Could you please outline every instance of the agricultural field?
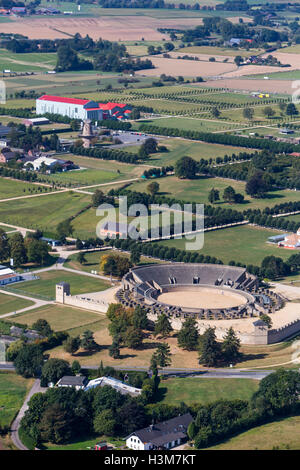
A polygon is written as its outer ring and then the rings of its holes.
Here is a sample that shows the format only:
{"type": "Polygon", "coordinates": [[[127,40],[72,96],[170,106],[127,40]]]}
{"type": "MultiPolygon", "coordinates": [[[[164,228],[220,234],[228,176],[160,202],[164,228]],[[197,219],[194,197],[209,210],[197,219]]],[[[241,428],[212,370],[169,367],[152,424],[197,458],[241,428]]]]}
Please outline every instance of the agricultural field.
{"type": "MultiPolygon", "coordinates": [[[[235,130],[238,126],[229,122],[213,119],[208,110],[204,113],[206,117],[202,117],[201,119],[197,117],[164,117],[153,119],[141,120],[137,123],[143,123],[160,127],[167,127],[180,129],[185,130],[192,130],[202,132],[226,131],[235,130]]],[[[182,102],[183,107],[188,108],[188,104],[183,104],[182,102]]],[[[177,102],[173,105],[178,106],[180,103],[177,102]]],[[[169,106],[169,102],[166,101],[166,106],[169,106]]],[[[151,103],[155,100],[150,100],[149,103],[151,103]]],[[[230,116],[226,118],[230,121],[230,116]]],[[[161,103],[164,101],[162,99],[161,103]]]]}
{"type": "Polygon", "coordinates": [[[30,389],[34,382],[34,379],[26,379],[18,375],[13,372],[6,372],[0,371],[0,426],[10,426],[16,415],[23,403],[26,395],[30,389]]]}
{"type": "Polygon", "coordinates": [[[84,327],[84,330],[91,329],[92,325],[97,324],[98,328],[100,323],[108,324],[104,315],[91,312],[62,305],[48,305],[32,310],[29,312],[15,316],[14,317],[18,323],[26,324],[30,327],[34,323],[40,318],[47,320],[54,331],[65,331],[77,328],[84,327]]]}
{"type": "Polygon", "coordinates": [[[54,69],[56,62],[56,53],[14,53],[5,49],[0,49],[0,66],[1,70],[7,69],[13,72],[43,72],[54,69]]]}
{"type": "MultiPolygon", "coordinates": [[[[271,255],[278,256],[285,260],[291,255],[291,251],[278,248],[277,245],[269,244],[267,242],[268,237],[279,234],[277,230],[266,229],[253,226],[238,226],[221,230],[205,232],[204,237],[204,245],[200,252],[201,254],[211,256],[221,260],[226,264],[232,260],[245,264],[260,265],[264,257],[271,255]]],[[[175,247],[179,249],[185,249],[187,239],[180,239],[166,240],[158,242],[162,246],[175,247]]]]}
{"type": "Polygon", "coordinates": [[[162,403],[179,406],[181,402],[191,405],[195,403],[207,404],[214,401],[222,399],[231,400],[236,399],[249,400],[258,387],[258,381],[247,379],[223,379],[225,380],[207,378],[199,376],[189,378],[169,378],[165,380],[161,380],[158,391],[158,396],[162,403]]]}
{"type": "Polygon", "coordinates": [[[47,233],[55,233],[57,225],[61,222],[74,215],[88,206],[91,202],[91,196],[83,194],[75,193],[71,191],[61,191],[63,192],[31,198],[23,199],[0,203],[0,220],[5,223],[33,229],[40,229],[47,233]]]}
{"type": "Polygon", "coordinates": [[[33,296],[37,295],[51,300],[55,300],[55,287],[58,282],[70,282],[71,294],[74,295],[98,291],[102,291],[110,287],[110,283],[93,277],[77,274],[62,270],[51,270],[49,271],[39,272],[37,280],[27,281],[20,282],[14,285],[14,291],[33,296]]]}
{"type": "Polygon", "coordinates": [[[178,52],[182,53],[203,54],[210,56],[219,56],[217,55],[224,56],[235,57],[239,55],[243,57],[248,57],[252,55],[258,55],[265,51],[258,49],[252,49],[248,51],[241,49],[221,47],[205,46],[190,46],[178,49],[178,52]]]}
{"type": "Polygon", "coordinates": [[[33,302],[29,300],[20,298],[12,295],[8,295],[3,293],[0,293],[0,315],[16,311],[30,306],[33,305],[33,302]]]}
{"type": "Polygon", "coordinates": [[[294,417],[284,418],[280,420],[260,426],[254,428],[227,440],[223,443],[209,448],[206,450],[219,450],[223,451],[227,450],[231,451],[236,450],[300,450],[300,440],[298,431],[300,423],[300,419],[299,415],[294,417]]]}

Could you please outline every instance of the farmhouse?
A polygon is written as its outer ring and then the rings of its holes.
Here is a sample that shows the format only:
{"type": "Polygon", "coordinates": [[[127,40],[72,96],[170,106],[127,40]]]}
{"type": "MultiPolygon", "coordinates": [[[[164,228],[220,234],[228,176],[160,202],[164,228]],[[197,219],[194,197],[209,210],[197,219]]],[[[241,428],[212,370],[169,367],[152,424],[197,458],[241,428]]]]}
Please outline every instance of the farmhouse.
{"type": "Polygon", "coordinates": [[[36,114],[41,115],[46,113],[57,114],[75,119],[85,120],[88,119],[92,120],[115,119],[124,119],[128,118],[132,108],[131,106],[123,103],[111,103],[111,102],[103,104],[93,101],[85,99],[66,98],[64,97],[48,95],[44,95],[36,100],[36,114]]]}
{"type": "Polygon", "coordinates": [[[187,430],[189,425],[193,420],[192,416],[188,413],[174,418],[167,421],[148,426],[147,428],[141,429],[130,434],[126,439],[126,444],[130,449],[139,450],[169,449],[179,445],[187,439],[187,430]]]}
{"type": "Polygon", "coordinates": [[[295,233],[289,234],[285,236],[284,240],[280,241],[279,241],[278,245],[283,247],[293,249],[300,248],[300,228],[298,228],[298,230],[296,234],[295,233]]]}

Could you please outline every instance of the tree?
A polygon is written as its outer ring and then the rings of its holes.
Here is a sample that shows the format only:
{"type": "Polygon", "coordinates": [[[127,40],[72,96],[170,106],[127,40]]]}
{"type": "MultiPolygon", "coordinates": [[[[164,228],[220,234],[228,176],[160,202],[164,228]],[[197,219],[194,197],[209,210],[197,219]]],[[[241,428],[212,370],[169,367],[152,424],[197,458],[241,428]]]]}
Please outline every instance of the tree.
{"type": "Polygon", "coordinates": [[[196,321],[193,317],[188,317],[184,322],[177,336],[178,342],[178,344],[180,347],[189,351],[196,350],[198,345],[199,335],[199,333],[197,327],[196,321]]]}
{"type": "Polygon", "coordinates": [[[17,374],[21,375],[26,378],[32,377],[36,377],[39,373],[41,369],[43,362],[43,355],[42,350],[40,346],[35,344],[25,344],[21,350],[18,353],[14,361],[14,364],[17,374]]]}
{"type": "Polygon", "coordinates": [[[71,370],[68,362],[64,360],[55,358],[51,358],[42,366],[41,382],[42,386],[47,386],[48,383],[51,382],[55,384],[57,383],[59,379],[66,375],[71,375],[71,370]]]}
{"type": "Polygon", "coordinates": [[[253,108],[251,108],[245,107],[243,110],[243,114],[244,118],[249,119],[247,120],[252,120],[254,115],[254,111],[253,108]]]}
{"type": "Polygon", "coordinates": [[[178,178],[183,179],[192,179],[195,177],[197,170],[197,165],[196,161],[191,158],[187,156],[185,156],[179,159],[178,159],[175,165],[175,174],[178,178]]]}
{"type": "Polygon", "coordinates": [[[159,315],[157,320],[155,323],[154,336],[162,335],[161,336],[163,339],[167,338],[173,330],[173,329],[169,320],[167,316],[163,313],[159,315]]]}
{"type": "Polygon", "coordinates": [[[139,349],[142,345],[143,339],[143,335],[142,330],[133,326],[129,326],[124,335],[124,341],[125,345],[129,348],[135,349],[139,349]]]}
{"type": "Polygon", "coordinates": [[[132,323],[135,328],[140,329],[146,329],[148,326],[148,320],[147,313],[146,309],[142,307],[139,305],[137,305],[134,310],[132,318],[132,323]]]}
{"type": "Polygon", "coordinates": [[[58,444],[67,441],[71,438],[72,432],[72,419],[68,415],[67,411],[62,408],[59,403],[53,403],[46,409],[42,416],[40,421],[39,428],[41,435],[42,440],[53,443],[58,444]]]}
{"type": "Polygon", "coordinates": [[[268,329],[272,328],[272,323],[273,325],[271,317],[266,314],[262,314],[261,316],[260,314],[260,320],[261,320],[267,324],[268,328],[268,329]]]}
{"type": "Polygon", "coordinates": [[[109,354],[112,358],[117,359],[121,358],[120,357],[120,342],[119,337],[114,337],[111,345],[109,348],[109,354]]]}
{"type": "Polygon", "coordinates": [[[73,227],[71,223],[70,219],[66,219],[66,220],[59,223],[56,228],[56,231],[60,240],[65,240],[66,237],[72,235],[73,233],[73,227]]]}
{"type": "Polygon", "coordinates": [[[77,254],[77,261],[81,264],[87,263],[85,262],[87,261],[84,253],[82,252],[81,252],[77,254]]]}
{"type": "Polygon", "coordinates": [[[213,188],[212,188],[209,193],[208,200],[209,202],[213,204],[214,203],[219,200],[220,200],[219,191],[213,188]]]}
{"type": "Polygon", "coordinates": [[[9,240],[10,257],[13,259],[14,265],[14,266],[18,267],[25,263],[26,263],[27,259],[26,248],[25,249],[24,239],[22,235],[18,232],[13,235],[9,240]]]}
{"type": "Polygon", "coordinates": [[[296,107],[294,103],[289,103],[286,108],[286,115],[291,116],[298,115],[299,113],[299,112],[296,107]]]}
{"type": "Polygon", "coordinates": [[[6,232],[2,229],[0,227],[0,261],[5,261],[9,256],[10,251],[9,247],[8,238],[6,232]]]}
{"type": "Polygon", "coordinates": [[[221,114],[218,108],[217,107],[213,107],[211,110],[211,113],[214,118],[218,118],[220,115],[221,114]]]}
{"type": "Polygon", "coordinates": [[[246,184],[246,188],[245,189],[247,194],[248,194],[252,197],[260,198],[264,197],[269,188],[263,177],[263,174],[260,172],[256,172],[255,174],[250,177],[246,184]]]}
{"type": "Polygon", "coordinates": [[[200,336],[199,349],[199,363],[209,367],[213,367],[217,365],[221,359],[221,344],[216,341],[215,328],[208,327],[204,334],[200,336]]]}
{"type": "Polygon", "coordinates": [[[85,330],[83,334],[83,337],[80,342],[80,347],[89,352],[91,352],[98,349],[100,347],[99,346],[95,341],[93,336],[93,332],[89,330],[85,330]]]}
{"type": "Polygon", "coordinates": [[[95,416],[93,424],[95,432],[100,435],[113,436],[116,428],[117,426],[117,422],[115,418],[114,413],[111,409],[104,410],[95,416]]]}
{"type": "Polygon", "coordinates": [[[234,60],[235,64],[239,67],[243,62],[244,61],[243,57],[242,57],[239,55],[235,57],[234,60]]]}
{"type": "Polygon", "coordinates": [[[149,183],[147,186],[147,190],[151,195],[152,196],[153,196],[158,193],[159,189],[159,185],[158,183],[154,181],[154,182],[149,183]]]}
{"type": "Polygon", "coordinates": [[[269,118],[273,117],[275,114],[275,113],[274,109],[269,106],[267,108],[266,106],[263,110],[263,113],[269,118]]]}
{"type": "Polygon", "coordinates": [[[160,344],[159,344],[156,350],[153,354],[152,357],[152,361],[158,366],[163,367],[167,367],[171,365],[171,357],[172,355],[170,351],[170,346],[166,343],[162,343],[160,344]]]}
{"type": "Polygon", "coordinates": [[[133,249],[131,249],[131,251],[130,260],[133,265],[137,265],[140,261],[141,256],[139,247],[136,245],[135,244],[133,249]]]}
{"type": "Polygon", "coordinates": [[[236,194],[234,189],[230,186],[229,186],[224,189],[223,197],[224,201],[231,203],[235,202],[235,196],[236,194]]]}
{"type": "Polygon", "coordinates": [[[240,341],[236,335],[232,327],[230,327],[227,332],[224,338],[223,337],[222,350],[223,357],[228,363],[231,362],[235,362],[238,358],[240,354],[239,350],[240,348],[240,341]]]}
{"type": "Polygon", "coordinates": [[[80,340],[79,336],[75,337],[72,337],[70,336],[64,341],[63,346],[64,350],[72,355],[80,348],[80,340]]]}
{"type": "Polygon", "coordinates": [[[274,411],[287,408],[292,408],[298,405],[299,401],[300,387],[300,375],[298,371],[284,369],[280,369],[275,372],[270,374],[259,382],[259,389],[253,396],[253,400],[254,405],[257,403],[258,399],[263,398],[265,402],[265,407],[269,406],[274,411]]]}
{"type": "Polygon", "coordinates": [[[49,323],[44,319],[38,319],[37,321],[32,324],[32,329],[35,330],[43,336],[48,337],[52,335],[53,333],[49,323]]]}
{"type": "Polygon", "coordinates": [[[72,373],[75,375],[80,373],[81,369],[81,366],[79,362],[80,361],[74,360],[71,366],[72,373]]]}

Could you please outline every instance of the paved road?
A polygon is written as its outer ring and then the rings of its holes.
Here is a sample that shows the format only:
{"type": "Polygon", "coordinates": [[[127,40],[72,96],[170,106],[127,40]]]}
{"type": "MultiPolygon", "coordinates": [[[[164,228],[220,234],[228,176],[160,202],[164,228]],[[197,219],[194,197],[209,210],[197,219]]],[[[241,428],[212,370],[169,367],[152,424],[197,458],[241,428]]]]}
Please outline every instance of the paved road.
{"type": "Polygon", "coordinates": [[[25,413],[25,412],[28,408],[28,403],[30,399],[35,393],[39,393],[40,392],[44,393],[47,389],[40,386],[40,380],[36,379],[33,386],[26,397],[26,398],[17,416],[12,425],[11,430],[11,437],[13,442],[18,449],[23,450],[28,450],[28,448],[20,441],[18,433],[20,425],[20,422],[25,413]]]}

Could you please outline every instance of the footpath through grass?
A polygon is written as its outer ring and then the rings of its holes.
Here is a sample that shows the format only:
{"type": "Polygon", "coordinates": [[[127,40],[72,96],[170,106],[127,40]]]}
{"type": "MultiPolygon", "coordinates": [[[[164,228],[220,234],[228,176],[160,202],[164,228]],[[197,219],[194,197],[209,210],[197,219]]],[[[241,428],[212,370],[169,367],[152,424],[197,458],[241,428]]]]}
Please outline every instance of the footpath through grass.
{"type": "Polygon", "coordinates": [[[19,310],[30,306],[33,305],[33,302],[28,300],[16,297],[12,295],[9,295],[0,293],[0,315],[19,310]]]}

